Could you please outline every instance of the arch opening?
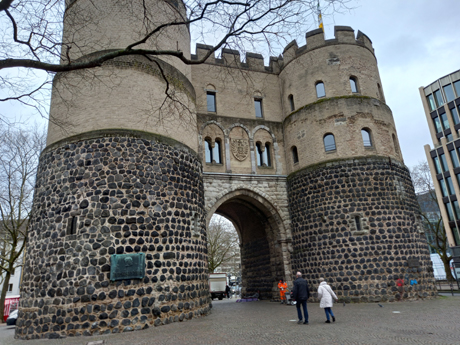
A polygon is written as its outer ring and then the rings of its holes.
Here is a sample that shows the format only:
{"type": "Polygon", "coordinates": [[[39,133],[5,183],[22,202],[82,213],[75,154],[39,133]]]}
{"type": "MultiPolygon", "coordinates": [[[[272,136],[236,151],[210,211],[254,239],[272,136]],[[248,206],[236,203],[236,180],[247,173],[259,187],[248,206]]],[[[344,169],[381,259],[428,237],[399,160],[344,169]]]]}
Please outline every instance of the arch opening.
{"type": "Polygon", "coordinates": [[[252,295],[258,291],[261,299],[275,300],[279,298],[279,292],[277,285],[279,279],[283,279],[292,284],[292,279],[287,272],[289,265],[288,243],[282,240],[284,231],[280,218],[273,206],[260,196],[254,196],[252,191],[240,190],[228,194],[220,199],[212,208],[209,218],[215,214],[219,215],[229,220],[234,226],[238,234],[241,259],[241,295],[252,295]]]}

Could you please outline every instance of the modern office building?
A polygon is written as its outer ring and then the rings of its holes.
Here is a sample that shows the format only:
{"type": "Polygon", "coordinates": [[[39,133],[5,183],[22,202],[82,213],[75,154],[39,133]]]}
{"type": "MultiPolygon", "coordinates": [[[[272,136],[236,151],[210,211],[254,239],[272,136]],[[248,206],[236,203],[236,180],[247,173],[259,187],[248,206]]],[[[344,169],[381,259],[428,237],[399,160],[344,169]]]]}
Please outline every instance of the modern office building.
{"type": "Polygon", "coordinates": [[[434,147],[425,144],[425,150],[435,186],[437,198],[451,248],[460,245],[460,208],[459,204],[460,194],[460,120],[459,116],[460,108],[460,70],[432,82],[429,86],[419,88],[434,147]]]}

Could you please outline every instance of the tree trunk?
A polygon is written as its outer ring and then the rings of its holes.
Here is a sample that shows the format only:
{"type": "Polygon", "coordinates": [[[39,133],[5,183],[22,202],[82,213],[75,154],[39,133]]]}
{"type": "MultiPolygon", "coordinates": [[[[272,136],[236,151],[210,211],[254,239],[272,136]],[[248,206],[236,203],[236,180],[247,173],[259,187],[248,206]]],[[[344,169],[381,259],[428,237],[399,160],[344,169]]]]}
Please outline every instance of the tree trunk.
{"type": "Polygon", "coordinates": [[[448,258],[442,257],[441,258],[443,262],[444,266],[444,267],[446,274],[446,279],[449,281],[455,281],[455,278],[453,277],[452,272],[450,268],[450,261],[448,258]]]}

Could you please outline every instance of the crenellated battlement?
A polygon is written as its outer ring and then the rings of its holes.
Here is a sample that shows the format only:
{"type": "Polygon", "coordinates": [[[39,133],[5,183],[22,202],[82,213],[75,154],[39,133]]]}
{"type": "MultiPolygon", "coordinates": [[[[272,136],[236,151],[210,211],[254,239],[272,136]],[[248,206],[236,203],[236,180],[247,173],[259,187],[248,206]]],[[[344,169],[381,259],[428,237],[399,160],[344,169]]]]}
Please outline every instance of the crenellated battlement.
{"type": "MultiPolygon", "coordinates": [[[[334,38],[326,40],[322,29],[316,29],[306,33],[306,45],[299,47],[295,39],[285,47],[282,54],[278,57],[270,57],[268,66],[264,65],[263,55],[250,52],[246,53],[244,62],[242,62],[239,51],[226,48],[222,49],[222,53],[220,58],[216,58],[215,55],[211,55],[205,63],[208,63],[258,71],[274,73],[279,73],[286,64],[303,54],[321,47],[342,44],[352,44],[367,48],[370,52],[374,53],[372,42],[367,35],[358,30],[356,38],[352,28],[348,26],[334,26],[334,38]]],[[[196,46],[196,54],[191,56],[193,60],[198,60],[204,57],[214,46],[197,43],[196,46]]]]}

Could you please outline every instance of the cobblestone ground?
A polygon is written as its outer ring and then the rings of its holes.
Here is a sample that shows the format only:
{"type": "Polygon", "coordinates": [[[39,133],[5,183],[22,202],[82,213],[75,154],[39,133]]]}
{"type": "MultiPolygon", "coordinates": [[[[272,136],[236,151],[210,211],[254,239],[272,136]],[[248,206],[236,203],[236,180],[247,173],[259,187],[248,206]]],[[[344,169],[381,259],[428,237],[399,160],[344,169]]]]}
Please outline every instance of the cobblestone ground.
{"type": "Polygon", "coordinates": [[[335,345],[348,344],[378,345],[391,344],[460,344],[460,297],[450,297],[442,296],[435,300],[408,302],[382,303],[382,308],[377,304],[336,304],[333,309],[337,322],[325,325],[325,314],[318,304],[308,304],[309,316],[309,325],[297,324],[296,307],[262,301],[247,303],[235,303],[235,299],[223,301],[214,301],[211,315],[185,322],[156,327],[141,331],[103,336],[70,338],[54,340],[36,340],[26,341],[14,339],[14,327],[0,326],[0,345],[56,345],[60,344],[73,345],[104,341],[104,345],[171,344],[233,344],[237,345],[246,344],[262,345],[307,344],[335,345]]]}

